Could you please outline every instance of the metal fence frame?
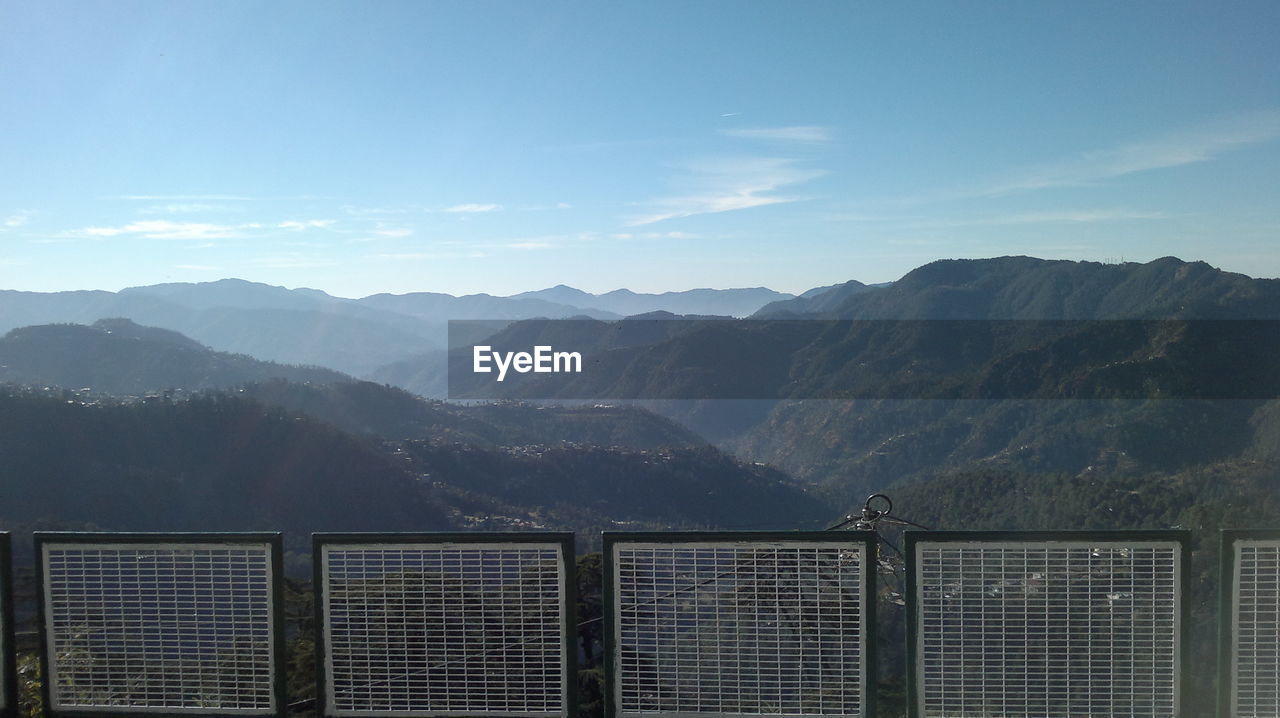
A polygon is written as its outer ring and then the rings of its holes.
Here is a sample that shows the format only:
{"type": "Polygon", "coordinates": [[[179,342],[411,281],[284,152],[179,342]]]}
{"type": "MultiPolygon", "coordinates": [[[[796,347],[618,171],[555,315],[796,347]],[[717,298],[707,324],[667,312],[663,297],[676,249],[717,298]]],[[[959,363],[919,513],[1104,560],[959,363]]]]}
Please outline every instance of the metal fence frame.
{"type": "Polygon", "coordinates": [[[1220,594],[1219,598],[1218,715],[1222,718],[1232,718],[1236,716],[1233,696],[1235,685],[1234,681],[1236,624],[1236,575],[1235,566],[1237,542],[1243,540],[1280,541],[1280,529],[1223,529],[1220,538],[1220,594]]]}
{"type": "Polygon", "coordinates": [[[1191,532],[1180,530],[1159,530],[1145,531],[1120,530],[1112,531],[905,531],[907,627],[907,718],[923,718],[921,683],[923,679],[920,669],[921,611],[917,570],[919,562],[918,549],[921,544],[938,543],[1005,543],[1122,542],[1172,542],[1178,546],[1176,586],[1179,592],[1176,619],[1176,642],[1179,652],[1174,683],[1175,697],[1174,718],[1188,715],[1188,698],[1191,692],[1189,664],[1190,644],[1191,532]]]}
{"type": "Polygon", "coordinates": [[[281,533],[207,533],[203,532],[179,533],[41,532],[36,532],[34,536],[40,659],[44,677],[41,686],[41,695],[46,715],[50,718],[148,718],[168,714],[200,716],[270,716],[274,718],[285,718],[288,713],[285,672],[287,663],[285,644],[282,586],[283,577],[282,538],[281,533]],[[60,544],[95,544],[109,545],[128,544],[186,544],[196,547],[209,544],[247,544],[268,546],[270,612],[271,694],[272,708],[258,712],[240,709],[110,706],[96,706],[91,708],[59,707],[53,704],[50,677],[53,669],[46,603],[49,597],[45,583],[45,547],[60,544]]]}
{"type": "MultiPolygon", "coordinates": [[[[270,565],[272,709],[260,712],[228,711],[219,709],[97,706],[90,708],[53,706],[49,681],[43,681],[40,691],[49,718],[152,718],[159,714],[272,716],[282,718],[287,715],[282,584],[284,574],[280,533],[158,533],[36,532],[35,537],[35,570],[40,660],[46,676],[51,674],[50,634],[46,604],[46,546],[61,544],[268,544],[270,565]]],[[[918,550],[923,543],[1012,543],[1043,544],[1096,541],[1100,543],[1163,542],[1177,544],[1177,647],[1175,716],[1185,715],[1192,690],[1190,665],[1191,560],[1190,531],[909,531],[905,534],[907,626],[907,716],[922,717],[921,616],[918,550]]],[[[788,531],[604,532],[602,582],[604,613],[605,716],[618,718],[617,613],[615,546],[628,542],[659,543],[833,542],[865,547],[867,562],[862,580],[863,622],[863,716],[875,716],[876,660],[876,538],[874,532],[788,531]]],[[[321,547],[331,544],[415,544],[554,543],[560,546],[563,576],[564,718],[577,718],[577,638],[575,619],[576,590],[574,536],[568,533],[450,533],[314,533],[313,554],[318,715],[331,717],[326,686],[326,632],[321,547]]],[[[1221,536],[1219,618],[1218,713],[1221,718],[1232,718],[1236,542],[1251,539],[1280,541],[1280,529],[1222,530],[1221,536]]],[[[0,718],[17,716],[18,698],[10,533],[0,531],[0,718]]],[[[370,711],[368,715],[431,715],[440,718],[460,718],[482,714],[370,711]]],[[[718,714],[655,712],[651,715],[691,718],[718,714]]]]}
{"type": "MultiPolygon", "coordinates": [[[[618,718],[620,714],[617,697],[621,686],[615,655],[618,649],[616,632],[619,628],[617,598],[614,585],[616,569],[614,551],[620,543],[723,543],[727,546],[744,543],[810,542],[819,543],[844,543],[852,547],[861,547],[865,558],[860,597],[863,614],[861,682],[862,686],[862,717],[870,718],[876,715],[876,655],[877,631],[876,614],[877,534],[873,531],[704,531],[668,532],[603,532],[602,581],[604,629],[603,636],[605,679],[604,686],[605,718],[618,718]]],[[[660,712],[645,712],[656,717],[685,718],[724,715],[720,713],[660,712]]],[[[800,713],[790,718],[802,718],[800,713]]]]}
{"type": "Polygon", "coordinates": [[[11,535],[7,532],[0,532],[0,718],[12,718],[17,715],[18,701],[14,620],[13,581],[11,547],[11,535]]]}
{"type": "Polygon", "coordinates": [[[328,545],[381,544],[388,546],[434,544],[444,545],[511,544],[556,544],[560,552],[562,580],[562,654],[563,708],[560,718],[576,718],[578,710],[577,681],[576,580],[575,565],[576,557],[574,533],[561,532],[431,532],[427,533],[315,533],[312,537],[312,555],[315,629],[317,715],[327,718],[352,715],[385,716],[431,716],[435,718],[472,718],[489,715],[498,716],[499,712],[473,712],[465,713],[414,711],[359,711],[335,713],[330,705],[327,671],[329,633],[327,629],[324,562],[324,547],[328,545]]]}

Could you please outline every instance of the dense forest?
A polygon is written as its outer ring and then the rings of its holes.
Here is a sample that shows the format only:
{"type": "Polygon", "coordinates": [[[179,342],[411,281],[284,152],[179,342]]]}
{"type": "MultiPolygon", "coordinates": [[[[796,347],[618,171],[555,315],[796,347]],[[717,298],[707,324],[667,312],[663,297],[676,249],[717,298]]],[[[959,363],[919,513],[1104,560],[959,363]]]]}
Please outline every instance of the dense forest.
{"type": "MultiPolygon", "coordinates": [[[[478,411],[423,405],[427,424],[383,413],[385,434],[345,431],[334,424],[361,424],[361,412],[339,410],[351,402],[350,386],[282,388],[250,386],[242,393],[197,393],[179,401],[164,395],[125,402],[63,390],[0,389],[0,518],[9,529],[96,528],[115,530],[283,530],[300,549],[310,531],[418,531],[457,528],[556,528],[582,531],[585,541],[598,529],[611,526],[778,527],[820,524],[832,510],[803,492],[782,472],[736,460],[635,409],[537,409],[517,405],[497,424],[486,418],[495,408],[478,411]],[[314,402],[334,423],[254,398],[260,392],[314,402]],[[641,446],[550,440],[549,428],[586,440],[636,437],[641,446]],[[495,443],[502,436],[535,443],[495,443]],[[520,416],[536,419],[522,430],[520,416]]],[[[399,397],[374,389],[368,395],[378,399],[399,397]]],[[[363,415],[378,415],[368,405],[363,415]]]]}

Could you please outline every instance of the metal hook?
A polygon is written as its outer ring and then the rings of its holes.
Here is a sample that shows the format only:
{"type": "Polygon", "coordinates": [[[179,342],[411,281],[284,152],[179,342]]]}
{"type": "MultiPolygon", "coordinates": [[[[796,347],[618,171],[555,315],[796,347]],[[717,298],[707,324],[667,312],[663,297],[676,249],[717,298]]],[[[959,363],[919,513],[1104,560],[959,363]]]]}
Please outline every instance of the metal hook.
{"type": "Polygon", "coordinates": [[[862,511],[862,521],[873,524],[881,518],[892,513],[893,507],[893,501],[885,494],[878,493],[872,495],[867,498],[862,511]],[[885,506],[884,510],[877,510],[871,506],[878,499],[882,500],[885,506]]]}

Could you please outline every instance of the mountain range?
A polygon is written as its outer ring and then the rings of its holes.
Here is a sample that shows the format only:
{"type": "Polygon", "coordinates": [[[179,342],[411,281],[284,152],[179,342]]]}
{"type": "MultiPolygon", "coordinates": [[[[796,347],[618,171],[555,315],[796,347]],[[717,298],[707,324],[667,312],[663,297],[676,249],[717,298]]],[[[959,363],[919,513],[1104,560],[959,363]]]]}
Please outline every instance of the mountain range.
{"type": "MultiPolygon", "coordinates": [[[[708,440],[742,458],[782,468],[840,507],[875,489],[907,484],[967,466],[1001,466],[1029,472],[1175,470],[1241,455],[1271,440],[1271,423],[1258,420],[1277,374],[1267,344],[1239,346],[1233,354],[1217,349],[1223,339],[1197,325],[1175,331],[1117,332],[1114,326],[1100,324],[1024,346],[989,340],[967,344],[927,334],[927,322],[888,332],[825,336],[776,366],[752,370],[771,372],[802,396],[838,396],[842,387],[888,386],[892,398],[837,401],[644,401],[643,406],[666,417],[666,427],[619,434],[608,428],[584,434],[557,423],[561,436],[591,444],[613,441],[649,450],[665,441],[686,445],[708,440]],[[951,371],[959,387],[998,388],[1015,381],[1025,399],[1001,401],[998,393],[967,401],[911,401],[913,382],[951,371]],[[1126,387],[1171,387],[1187,399],[1154,401],[1121,391],[1126,387]],[[1216,402],[1204,400],[1250,386],[1262,387],[1255,401],[1216,402]],[[933,365],[903,359],[919,346],[936,348],[933,365]],[[1052,401],[1067,386],[1075,387],[1077,401],[1052,401]]],[[[943,260],[922,266],[890,285],[870,286],[853,280],[764,304],[752,318],[893,320],[1254,319],[1280,318],[1280,280],[1255,279],[1172,258],[1120,265],[1004,257],[984,260],[943,260]]],[[[585,310],[560,301],[588,302],[594,296],[563,286],[508,298],[422,294],[342,300],[314,290],[290,290],[229,280],[201,285],[164,285],[107,293],[8,294],[30,309],[41,296],[53,307],[125,308],[141,300],[200,314],[296,312],[333,321],[322,334],[372,353],[386,350],[343,335],[347,320],[391,327],[372,318],[382,311],[405,323],[457,305],[473,315],[496,303],[513,310],[498,326],[525,344],[562,341],[567,326],[580,345],[614,351],[604,378],[620,385],[652,386],[678,397],[690,355],[745,356],[725,321],[614,321],[600,309],[585,310]],[[581,322],[512,321],[520,307],[553,308],[581,322]]],[[[265,401],[300,411],[320,411],[302,390],[263,380],[267,375],[316,384],[336,380],[318,367],[255,366],[248,357],[219,354],[178,336],[115,321],[90,327],[34,327],[13,332],[0,341],[0,378],[27,384],[90,387],[111,394],[158,390],[169,384],[194,390],[252,384],[265,401]],[[141,350],[143,333],[158,341],[153,349],[141,350]],[[190,374],[166,374],[183,365],[190,374]],[[83,372],[64,373],[79,362],[83,372]],[[172,358],[185,351],[191,361],[172,358]]],[[[501,436],[452,417],[446,423],[427,416],[463,411],[505,411],[431,403],[359,389],[359,400],[325,395],[346,410],[324,409],[344,429],[413,438],[409,425],[494,446],[550,440],[554,432],[527,432],[534,409],[524,408],[523,431],[501,436]],[[359,407],[394,405],[413,410],[375,411],[359,407]]],[[[381,381],[413,389],[443,385],[444,352],[438,350],[401,359],[370,372],[381,381]]],[[[653,424],[647,412],[632,409],[624,425],[653,424]]],[[[768,297],[757,290],[731,290],[726,297],[747,292],[759,303],[768,297]]]]}
{"type": "Polygon", "coordinates": [[[345,299],[312,289],[291,289],[234,279],[202,283],[173,283],[127,288],[118,292],[80,291],[44,293],[0,290],[0,333],[23,326],[59,323],[91,324],[101,319],[128,318],[139,324],[177,331],[219,351],[238,353],[280,363],[322,366],[367,379],[382,375],[386,366],[428,355],[445,347],[447,321],[454,319],[516,320],[536,317],[616,319],[627,314],[664,311],[682,314],[748,315],[770,302],[792,296],[766,289],[696,290],[645,295],[622,289],[598,296],[563,286],[506,297],[477,294],[457,297],[441,293],[377,294],[359,299],[345,299]]]}
{"type": "Polygon", "coordinates": [[[1166,258],[1143,264],[1108,265],[1011,257],[986,260],[946,260],[924,265],[888,287],[870,288],[855,282],[763,308],[751,321],[607,322],[518,321],[492,338],[492,344],[578,346],[592,351],[591,371],[580,375],[542,375],[533,384],[508,383],[496,397],[648,397],[643,405],[682,423],[737,455],[784,469],[838,505],[850,505],[872,491],[919,482],[962,467],[999,467],[1034,473],[1177,471],[1254,454],[1280,437],[1274,422],[1261,421],[1280,395],[1280,323],[1280,282],[1221,272],[1205,264],[1166,258]],[[807,397],[797,401],[653,401],[664,397],[693,399],[707,385],[731,394],[741,382],[743,397],[807,397]],[[800,332],[800,350],[760,354],[758,346],[800,332]],[[859,320],[844,326],[794,319],[859,320]]]}
{"type": "Polygon", "coordinates": [[[854,281],[811,297],[766,305],[754,315],[759,319],[783,315],[809,318],[926,320],[949,319],[1001,320],[1212,319],[1280,319],[1280,279],[1258,279],[1218,270],[1203,262],[1186,262],[1170,256],[1143,263],[1106,264],[1020,257],[1001,257],[992,259],[940,260],[916,268],[891,285],[872,288],[854,281]]]}
{"type": "Polygon", "coordinates": [[[597,295],[590,294],[563,284],[552,288],[513,295],[510,299],[537,299],[554,303],[604,311],[620,316],[631,316],[660,311],[681,315],[716,315],[740,317],[748,316],[768,304],[793,298],[793,296],[765,288],[701,289],[655,294],[636,293],[626,289],[620,289],[597,295]]]}

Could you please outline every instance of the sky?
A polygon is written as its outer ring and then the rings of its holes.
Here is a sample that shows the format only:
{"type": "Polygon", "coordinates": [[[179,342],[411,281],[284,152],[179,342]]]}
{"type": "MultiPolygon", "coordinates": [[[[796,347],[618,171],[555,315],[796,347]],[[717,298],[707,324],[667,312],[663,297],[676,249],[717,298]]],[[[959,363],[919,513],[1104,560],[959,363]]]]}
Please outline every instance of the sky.
{"type": "Polygon", "coordinates": [[[1260,278],[1280,274],[1280,2],[754,2],[749,0],[301,2],[48,1],[0,4],[0,289],[58,291],[239,278],[351,297],[420,291],[506,295],[565,283],[591,292],[765,286],[788,293],[849,280],[888,282],[933,259],[1011,255],[1106,262],[1141,261],[1172,255],[1260,278]]]}

